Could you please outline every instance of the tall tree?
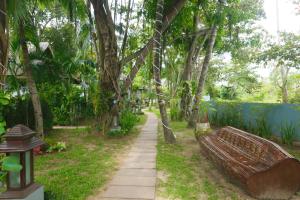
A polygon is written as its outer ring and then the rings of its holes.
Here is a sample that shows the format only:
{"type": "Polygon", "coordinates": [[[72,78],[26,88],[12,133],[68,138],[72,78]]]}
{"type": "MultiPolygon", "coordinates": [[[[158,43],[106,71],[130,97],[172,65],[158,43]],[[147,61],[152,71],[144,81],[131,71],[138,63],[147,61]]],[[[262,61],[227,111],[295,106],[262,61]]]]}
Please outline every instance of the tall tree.
{"type": "Polygon", "coordinates": [[[196,53],[198,48],[202,48],[200,47],[199,46],[199,39],[202,34],[201,35],[200,28],[201,24],[200,22],[199,11],[196,11],[194,15],[194,34],[192,38],[192,43],[191,41],[190,47],[188,52],[184,69],[182,76],[182,80],[183,82],[191,80],[191,76],[192,72],[193,62],[196,58],[194,58],[198,56],[194,53],[196,53]]]}
{"type": "Polygon", "coordinates": [[[193,99],[192,113],[188,122],[188,126],[191,127],[195,127],[198,120],[199,112],[199,104],[202,97],[202,95],[204,87],[208,69],[209,65],[212,55],[217,35],[220,17],[221,15],[221,11],[223,8],[224,3],[225,5],[225,0],[218,0],[217,8],[215,16],[210,29],[209,37],[207,46],[206,53],[202,66],[201,73],[199,78],[197,87],[195,95],[193,99]]]}
{"type": "Polygon", "coordinates": [[[175,137],[170,127],[169,126],[168,116],[167,115],[165,102],[163,98],[164,96],[162,89],[161,76],[160,78],[161,60],[161,52],[162,46],[161,42],[162,38],[162,21],[163,15],[164,1],[162,0],[158,0],[157,2],[156,13],[156,17],[154,35],[153,40],[154,38],[153,57],[153,68],[155,84],[156,88],[156,92],[159,106],[161,117],[164,133],[164,137],[166,142],[169,143],[175,143],[176,141],[175,137]]]}
{"type": "MultiPolygon", "coordinates": [[[[117,104],[112,105],[113,99],[117,100],[121,98],[119,83],[120,75],[122,70],[122,66],[133,59],[137,59],[136,63],[143,64],[145,58],[148,54],[151,48],[147,46],[154,43],[151,38],[145,47],[135,53],[126,57],[122,60],[119,58],[118,53],[117,39],[115,31],[115,25],[112,18],[109,6],[107,0],[100,1],[98,0],[91,0],[94,10],[95,21],[98,39],[98,43],[100,56],[97,57],[100,58],[99,64],[101,71],[99,75],[99,97],[100,95],[99,104],[100,102],[99,110],[101,114],[100,117],[100,122],[103,129],[106,130],[110,127],[112,120],[111,110],[116,110],[117,104]]],[[[166,18],[168,20],[167,24],[169,25],[174,17],[178,14],[178,10],[175,6],[175,8],[171,9],[167,16],[170,16],[170,20],[166,18]]],[[[175,5],[181,4],[181,8],[187,0],[179,0],[175,5]]],[[[134,77],[130,79],[131,81],[134,77]]],[[[137,69],[140,67],[136,67],[137,69]]]]}
{"type": "Polygon", "coordinates": [[[112,103],[112,102],[120,97],[120,91],[118,81],[120,76],[121,68],[118,57],[118,51],[117,40],[115,31],[115,27],[108,4],[107,0],[100,1],[96,0],[91,0],[94,10],[95,21],[98,38],[98,44],[100,52],[99,61],[100,68],[99,81],[99,105],[99,111],[100,123],[104,131],[108,130],[110,127],[112,122],[112,118],[111,111],[115,109],[117,105],[112,103]]]}
{"type": "Polygon", "coordinates": [[[180,104],[180,117],[186,119],[190,116],[188,116],[191,96],[191,89],[189,83],[190,80],[191,82],[192,75],[192,71],[193,67],[195,64],[198,57],[199,53],[203,46],[206,40],[206,35],[207,37],[206,31],[204,31],[204,36],[201,42],[201,44],[199,40],[202,35],[203,37],[203,32],[200,31],[200,25],[199,11],[197,11],[196,13],[195,11],[194,22],[194,33],[190,47],[187,56],[183,72],[181,82],[182,80],[182,88],[180,104]]]}
{"type": "Polygon", "coordinates": [[[126,14],[126,18],[125,20],[126,22],[125,31],[122,44],[121,49],[121,57],[123,58],[125,53],[125,49],[127,42],[128,35],[129,23],[130,19],[131,7],[131,0],[128,0],[127,10],[126,14]]]}
{"type": "MultiPolygon", "coordinates": [[[[143,65],[148,54],[152,51],[154,43],[154,41],[153,36],[143,47],[134,53],[129,55],[123,59],[121,61],[122,65],[134,59],[136,59],[136,61],[131,70],[129,74],[126,78],[124,82],[124,88],[127,90],[129,88],[133,81],[139,70],[143,65]]],[[[181,0],[177,1],[174,1],[174,2],[169,11],[163,18],[163,26],[162,30],[163,34],[168,28],[180,11],[184,6],[187,0],[181,0]]]]}
{"type": "Polygon", "coordinates": [[[205,58],[204,59],[200,76],[198,83],[197,89],[195,94],[194,99],[192,111],[188,125],[190,127],[195,127],[198,117],[198,112],[200,100],[201,100],[204,87],[205,81],[207,74],[209,63],[212,56],[214,44],[215,44],[216,36],[217,36],[218,26],[215,24],[214,24],[211,29],[209,38],[208,42],[208,46],[206,52],[205,58]]]}
{"type": "Polygon", "coordinates": [[[277,84],[281,91],[282,101],[284,103],[288,103],[289,98],[288,95],[288,80],[289,74],[292,69],[300,69],[300,36],[292,33],[284,33],[284,32],[280,34],[279,43],[274,43],[268,44],[268,48],[264,51],[260,53],[258,58],[258,62],[263,62],[267,66],[274,66],[279,72],[280,76],[280,83],[277,84]]]}
{"type": "Polygon", "coordinates": [[[29,90],[33,106],[34,112],[35,122],[35,126],[36,130],[41,137],[45,136],[44,135],[43,124],[43,118],[41,105],[39,96],[37,88],[35,81],[33,77],[31,64],[30,61],[28,48],[26,40],[24,24],[24,19],[20,19],[19,22],[19,34],[23,57],[23,61],[24,69],[26,75],[28,88],[29,90]]]}
{"type": "Polygon", "coordinates": [[[0,85],[1,83],[0,88],[1,88],[4,86],[5,82],[6,73],[8,58],[9,37],[8,20],[7,5],[7,1],[5,0],[1,0],[0,3],[0,85]]]}

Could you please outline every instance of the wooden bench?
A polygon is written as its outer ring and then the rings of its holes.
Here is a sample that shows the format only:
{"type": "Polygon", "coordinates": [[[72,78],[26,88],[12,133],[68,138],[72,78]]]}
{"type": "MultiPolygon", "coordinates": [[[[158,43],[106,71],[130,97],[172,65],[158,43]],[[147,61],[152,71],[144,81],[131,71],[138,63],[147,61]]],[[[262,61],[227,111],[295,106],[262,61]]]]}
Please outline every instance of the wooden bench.
{"type": "Polygon", "coordinates": [[[278,145],[270,141],[232,127],[225,127],[220,129],[213,134],[199,138],[199,142],[205,155],[212,160],[230,176],[239,181],[244,188],[254,197],[262,199],[287,199],[300,189],[300,162],[289,154],[278,145]]]}

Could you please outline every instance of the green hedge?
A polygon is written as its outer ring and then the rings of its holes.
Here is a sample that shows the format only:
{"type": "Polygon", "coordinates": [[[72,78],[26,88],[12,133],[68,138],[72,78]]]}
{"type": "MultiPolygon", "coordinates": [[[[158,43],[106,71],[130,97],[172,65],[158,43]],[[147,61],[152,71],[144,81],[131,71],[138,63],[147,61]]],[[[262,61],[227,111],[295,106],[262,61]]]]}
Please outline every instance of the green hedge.
{"type": "Polygon", "coordinates": [[[287,143],[291,143],[290,140],[300,139],[300,105],[296,104],[286,104],[254,103],[250,103],[230,101],[214,101],[210,102],[205,102],[205,104],[200,105],[200,110],[208,110],[209,121],[211,125],[216,127],[231,126],[244,130],[265,138],[270,138],[274,135],[275,136],[280,137],[287,143]]]}
{"type": "MultiPolygon", "coordinates": [[[[34,114],[33,107],[31,100],[27,98],[23,99],[11,99],[11,101],[9,105],[5,107],[4,112],[4,117],[6,121],[7,127],[8,128],[10,128],[18,124],[23,124],[34,130],[35,128],[34,114]]],[[[42,112],[43,112],[44,131],[47,132],[51,130],[53,125],[53,115],[50,108],[45,100],[41,99],[42,112]]]]}

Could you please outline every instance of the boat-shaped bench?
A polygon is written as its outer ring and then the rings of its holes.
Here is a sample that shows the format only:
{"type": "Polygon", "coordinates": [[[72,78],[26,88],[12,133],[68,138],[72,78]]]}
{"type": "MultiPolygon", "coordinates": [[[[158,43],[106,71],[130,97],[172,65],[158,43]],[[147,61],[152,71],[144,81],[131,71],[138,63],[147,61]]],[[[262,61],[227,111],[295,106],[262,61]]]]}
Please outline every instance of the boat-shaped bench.
{"type": "Polygon", "coordinates": [[[218,130],[213,134],[199,138],[199,142],[205,155],[215,162],[224,171],[231,177],[238,181],[248,192],[252,196],[261,199],[287,199],[300,189],[300,162],[284,150],[278,145],[268,140],[232,127],[225,127],[218,130]]]}

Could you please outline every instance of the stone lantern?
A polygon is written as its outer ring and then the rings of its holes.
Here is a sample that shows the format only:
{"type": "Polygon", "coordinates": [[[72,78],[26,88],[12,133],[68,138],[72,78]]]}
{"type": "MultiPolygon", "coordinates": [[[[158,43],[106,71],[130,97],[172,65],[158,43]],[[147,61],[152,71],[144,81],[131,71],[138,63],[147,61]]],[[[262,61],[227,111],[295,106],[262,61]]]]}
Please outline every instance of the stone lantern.
{"type": "Polygon", "coordinates": [[[119,109],[118,100],[114,99],[113,100],[112,111],[111,111],[113,116],[111,128],[110,130],[112,131],[116,131],[121,130],[121,128],[119,122],[119,109]]]}
{"type": "Polygon", "coordinates": [[[18,160],[20,165],[22,166],[22,170],[18,172],[8,172],[7,177],[7,191],[1,194],[0,195],[0,199],[29,200],[44,200],[44,195],[43,186],[34,183],[33,148],[34,148],[43,144],[43,141],[36,137],[35,136],[35,132],[23,125],[16,125],[11,129],[4,135],[5,141],[0,144],[0,153],[6,153],[7,156],[14,157],[18,160]]]}

